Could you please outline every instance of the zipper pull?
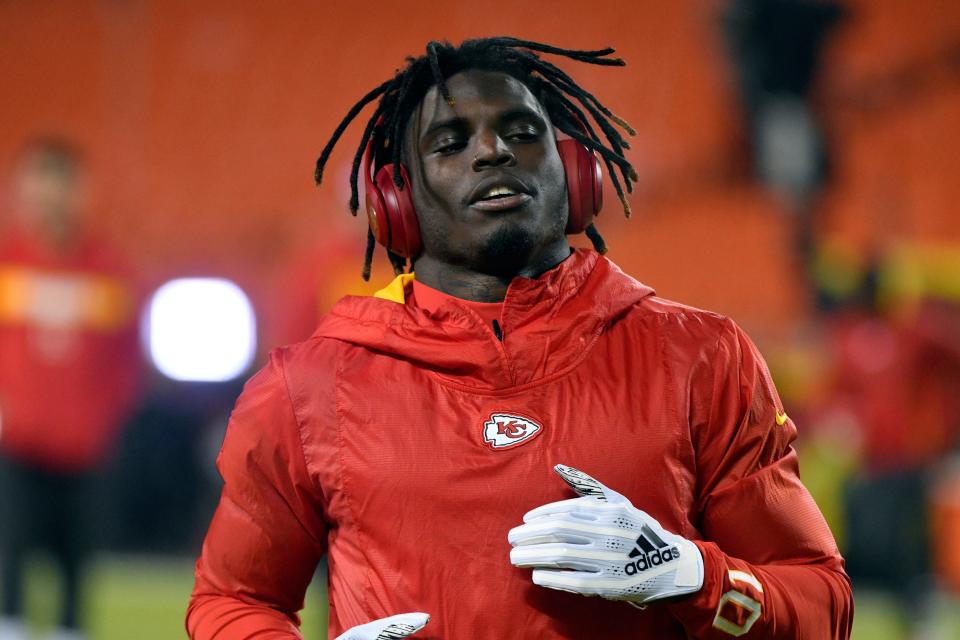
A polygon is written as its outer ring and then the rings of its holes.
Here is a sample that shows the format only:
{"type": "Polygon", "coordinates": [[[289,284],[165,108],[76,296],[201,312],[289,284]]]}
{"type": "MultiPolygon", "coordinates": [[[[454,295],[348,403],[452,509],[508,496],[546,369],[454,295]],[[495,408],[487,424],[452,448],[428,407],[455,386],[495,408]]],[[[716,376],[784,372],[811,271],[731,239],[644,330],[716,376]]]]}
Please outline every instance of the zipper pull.
{"type": "Polygon", "coordinates": [[[493,331],[498,341],[503,342],[503,332],[497,319],[492,319],[492,325],[493,331]]]}

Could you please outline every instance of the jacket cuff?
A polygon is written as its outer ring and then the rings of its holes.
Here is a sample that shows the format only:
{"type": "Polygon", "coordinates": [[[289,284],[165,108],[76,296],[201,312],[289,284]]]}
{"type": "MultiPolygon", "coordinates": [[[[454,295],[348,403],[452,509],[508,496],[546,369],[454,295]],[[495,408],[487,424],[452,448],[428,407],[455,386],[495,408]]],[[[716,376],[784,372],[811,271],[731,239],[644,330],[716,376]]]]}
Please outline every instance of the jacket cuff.
{"type": "Polygon", "coordinates": [[[726,557],[714,542],[692,541],[698,548],[702,554],[704,575],[703,584],[700,590],[694,593],[670,600],[664,603],[667,609],[688,631],[697,628],[710,627],[716,615],[716,608],[718,600],[718,595],[724,585],[724,574],[726,567],[726,557]]]}

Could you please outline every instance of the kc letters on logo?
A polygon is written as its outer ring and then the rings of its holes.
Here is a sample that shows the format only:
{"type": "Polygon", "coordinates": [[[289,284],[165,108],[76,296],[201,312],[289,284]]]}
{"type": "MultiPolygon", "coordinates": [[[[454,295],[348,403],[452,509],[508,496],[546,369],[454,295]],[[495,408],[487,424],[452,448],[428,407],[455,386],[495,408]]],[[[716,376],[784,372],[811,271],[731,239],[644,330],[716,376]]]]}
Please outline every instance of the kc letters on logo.
{"type": "Polygon", "coordinates": [[[528,442],[539,434],[542,430],[542,426],[531,419],[516,414],[506,413],[492,413],[483,426],[483,439],[493,449],[500,449],[512,447],[528,442]]]}

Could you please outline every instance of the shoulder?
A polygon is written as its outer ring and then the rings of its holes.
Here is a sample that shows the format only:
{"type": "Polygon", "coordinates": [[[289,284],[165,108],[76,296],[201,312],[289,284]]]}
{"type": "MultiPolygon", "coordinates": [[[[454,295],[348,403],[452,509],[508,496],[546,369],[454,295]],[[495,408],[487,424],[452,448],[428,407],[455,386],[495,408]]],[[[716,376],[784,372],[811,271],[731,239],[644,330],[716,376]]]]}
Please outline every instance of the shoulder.
{"type": "Polygon", "coordinates": [[[632,308],[628,318],[639,331],[649,332],[659,338],[666,349],[674,353],[684,352],[695,358],[715,352],[723,341],[742,332],[733,320],[722,314],[654,295],[647,297],[640,301],[632,308]]]}
{"type": "Polygon", "coordinates": [[[724,342],[739,342],[743,332],[732,320],[723,314],[675,301],[658,295],[653,288],[625,273],[609,260],[603,258],[597,262],[597,274],[592,280],[593,286],[584,287],[581,292],[589,297],[591,306],[606,308],[606,324],[608,332],[615,334],[631,343],[656,343],[660,351],[675,365],[692,364],[712,361],[724,342]]]}
{"type": "Polygon", "coordinates": [[[382,347],[384,342],[397,333],[396,327],[408,320],[409,308],[405,305],[369,296],[346,296],[336,303],[332,309],[321,316],[313,334],[305,340],[275,349],[271,356],[281,361],[291,383],[298,380],[307,379],[315,383],[334,377],[341,362],[346,358],[376,346],[382,347]]]}
{"type": "Polygon", "coordinates": [[[26,237],[14,230],[8,230],[0,228],[0,261],[9,263],[28,262],[33,261],[35,252],[32,243],[28,242],[26,237]]]}
{"type": "Polygon", "coordinates": [[[654,295],[643,299],[637,306],[636,312],[642,315],[654,317],[663,322],[671,322],[691,324],[695,326],[702,326],[716,329],[732,321],[722,314],[682,303],[659,296],[654,295]]]}
{"type": "MultiPolygon", "coordinates": [[[[237,434],[247,434],[247,439],[256,442],[262,441],[275,443],[281,440],[300,447],[303,442],[305,425],[313,425],[319,420],[324,423],[332,419],[335,396],[335,346],[326,340],[307,340],[302,342],[273,349],[264,365],[246,382],[231,416],[231,431],[237,434]]],[[[240,435],[234,435],[235,442],[244,440],[240,435]]]]}
{"type": "Polygon", "coordinates": [[[340,350],[342,346],[341,341],[315,335],[303,341],[275,348],[269,353],[269,366],[280,372],[286,384],[290,386],[296,385],[306,379],[318,381],[335,372],[340,350]]]}
{"type": "Polygon", "coordinates": [[[694,391],[709,396],[716,395],[721,388],[729,387],[731,393],[750,392],[764,397],[770,406],[781,406],[765,360],[753,340],[734,320],[725,315],[653,296],[641,301],[634,313],[646,323],[643,329],[657,335],[666,361],[680,373],[694,391]]]}
{"type": "Polygon", "coordinates": [[[581,293],[589,297],[591,306],[609,308],[608,325],[625,324],[636,330],[655,333],[671,339],[695,343],[710,342],[716,343],[716,339],[726,326],[733,323],[727,317],[721,314],[678,302],[658,295],[653,287],[624,272],[613,262],[605,257],[597,261],[588,285],[581,288],[581,293]]]}

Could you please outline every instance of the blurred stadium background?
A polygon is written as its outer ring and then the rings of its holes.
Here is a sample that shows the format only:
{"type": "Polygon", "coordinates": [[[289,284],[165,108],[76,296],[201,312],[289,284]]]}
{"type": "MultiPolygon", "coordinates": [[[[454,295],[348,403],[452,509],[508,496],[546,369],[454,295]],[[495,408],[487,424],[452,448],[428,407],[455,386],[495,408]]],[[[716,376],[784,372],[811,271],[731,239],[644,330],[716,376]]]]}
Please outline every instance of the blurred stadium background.
{"type": "MultiPolygon", "coordinates": [[[[224,381],[171,380],[144,357],[145,391],[97,485],[98,499],[89,516],[96,526],[98,557],[89,575],[85,611],[93,639],[183,637],[182,618],[192,583],[192,565],[220,488],[213,464],[228,414],[241,385],[271,347],[307,337],[316,315],[343,294],[370,292],[391,278],[380,258],[369,287],[359,280],[365,221],[349,217],[347,177],[357,129],[335,153],[322,190],[312,186],[313,161],[334,127],[353,102],[431,40],[507,34],[584,49],[613,44],[628,63],[626,70],[576,69],[578,79],[638,129],[630,156],[641,175],[630,221],[609,206],[599,220],[614,261],[664,296],[728,314],[748,330],[768,359],[786,405],[800,429],[801,474],[826,514],[849,561],[856,591],[855,638],[960,638],[960,215],[960,4],[946,0],[765,0],[408,2],[151,0],[0,0],[0,148],[2,229],[18,149],[35,136],[60,135],[82,148],[90,177],[89,219],[130,257],[146,292],[180,277],[229,279],[247,293],[257,322],[254,361],[224,381]]],[[[27,600],[31,625],[49,627],[59,587],[48,558],[33,557],[27,600]]],[[[325,638],[323,580],[318,580],[304,613],[306,638],[325,638]]]]}

